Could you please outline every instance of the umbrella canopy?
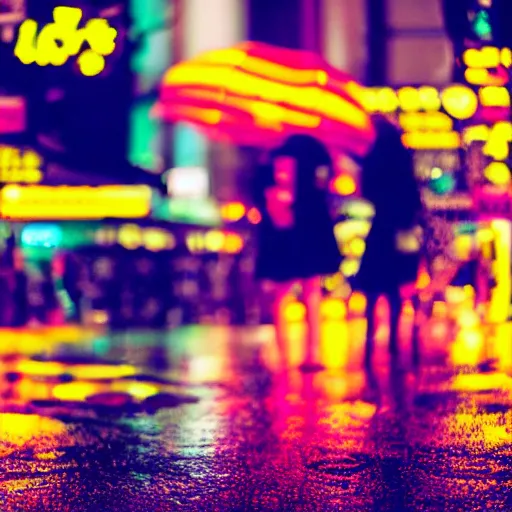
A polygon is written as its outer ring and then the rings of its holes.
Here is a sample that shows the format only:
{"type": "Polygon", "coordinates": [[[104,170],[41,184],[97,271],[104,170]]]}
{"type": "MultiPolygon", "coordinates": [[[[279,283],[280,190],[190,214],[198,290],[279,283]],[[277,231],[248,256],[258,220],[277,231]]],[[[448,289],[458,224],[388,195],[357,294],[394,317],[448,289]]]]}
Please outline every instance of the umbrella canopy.
{"type": "Polygon", "coordinates": [[[170,68],[164,77],[156,113],[165,120],[189,122],[202,128],[210,138],[228,140],[237,144],[262,147],[275,147],[291,134],[302,133],[312,135],[331,147],[358,156],[364,155],[373,141],[374,136],[371,120],[360,102],[364,90],[351,76],[332,67],[316,54],[280,48],[260,43],[246,42],[234,47],[208,52],[170,68]]]}

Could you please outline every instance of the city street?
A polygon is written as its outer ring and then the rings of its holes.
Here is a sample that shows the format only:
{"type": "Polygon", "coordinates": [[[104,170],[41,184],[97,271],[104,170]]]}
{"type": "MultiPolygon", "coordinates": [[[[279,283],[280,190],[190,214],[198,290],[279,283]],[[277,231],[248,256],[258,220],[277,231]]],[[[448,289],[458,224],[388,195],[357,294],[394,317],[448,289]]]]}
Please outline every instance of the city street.
{"type": "Polygon", "coordinates": [[[512,512],[512,0],[0,0],[0,512],[512,512]]]}
{"type": "MultiPolygon", "coordinates": [[[[410,368],[408,343],[404,343],[400,362],[391,364],[386,354],[385,329],[380,331],[373,372],[361,371],[364,326],[361,320],[325,323],[322,356],[328,370],[317,374],[302,374],[293,368],[300,360],[301,326],[290,326],[289,371],[276,371],[272,328],[187,327],[171,333],[132,332],[110,336],[69,327],[26,332],[5,331],[1,333],[0,502],[2,512],[87,511],[220,511],[446,511],[512,511],[511,428],[512,358],[511,325],[465,328],[452,343],[446,343],[446,322],[437,318],[430,323],[420,370],[410,368]]],[[[404,339],[411,324],[404,322],[404,339]]]]}

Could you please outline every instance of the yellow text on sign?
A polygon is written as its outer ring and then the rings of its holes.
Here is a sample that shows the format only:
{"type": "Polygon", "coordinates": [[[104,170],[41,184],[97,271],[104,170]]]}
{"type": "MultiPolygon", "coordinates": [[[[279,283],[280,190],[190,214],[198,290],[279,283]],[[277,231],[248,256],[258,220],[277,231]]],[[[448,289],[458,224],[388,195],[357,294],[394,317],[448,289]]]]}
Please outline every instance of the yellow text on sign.
{"type": "Polygon", "coordinates": [[[36,183],[40,182],[42,178],[42,174],[41,170],[42,160],[38,154],[31,150],[20,151],[18,148],[5,145],[0,145],[0,183],[36,183]]]}
{"type": "Polygon", "coordinates": [[[53,11],[54,22],[46,25],[38,34],[39,27],[36,21],[31,19],[25,20],[20,27],[15,50],[16,57],[24,64],[30,64],[35,63],[41,66],[63,66],[69,58],[78,55],[77,61],[81,73],[86,76],[96,76],[104,70],[106,65],[105,57],[113,53],[116,46],[117,30],[111,27],[107,20],[97,18],[89,20],[83,28],[78,28],[83,16],[82,10],[78,8],[66,7],[56,7],[53,11]],[[81,50],[86,41],[91,49],[81,50]]]}

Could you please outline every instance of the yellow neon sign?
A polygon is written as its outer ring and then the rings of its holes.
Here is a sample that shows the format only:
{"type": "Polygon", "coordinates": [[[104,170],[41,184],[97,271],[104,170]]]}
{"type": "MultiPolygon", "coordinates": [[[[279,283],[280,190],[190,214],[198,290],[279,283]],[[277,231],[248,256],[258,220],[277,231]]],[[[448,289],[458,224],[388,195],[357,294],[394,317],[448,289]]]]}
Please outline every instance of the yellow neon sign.
{"type": "MultiPolygon", "coordinates": [[[[396,91],[389,87],[367,89],[364,95],[363,103],[368,112],[393,113],[399,110],[408,113],[417,112],[421,110],[431,114],[443,108],[453,117],[459,120],[468,119],[474,115],[478,107],[478,97],[470,88],[460,85],[451,85],[440,91],[430,86],[424,86],[419,88],[405,87],[396,91]]],[[[489,90],[486,95],[495,98],[497,91],[489,90]]],[[[499,92],[501,101],[503,92],[499,92]]]]}
{"type": "Polygon", "coordinates": [[[489,132],[489,136],[483,150],[484,154],[491,157],[495,160],[500,161],[506,160],[509,156],[509,142],[512,142],[512,125],[508,122],[501,122],[494,125],[489,132]]]}
{"type": "Polygon", "coordinates": [[[64,186],[55,187],[45,186],[29,186],[7,185],[0,192],[0,213],[2,218],[21,220],[68,219],[140,218],[148,216],[151,210],[152,191],[148,186],[106,186],[96,187],[78,186],[74,187],[64,186]]]}
{"type": "Polygon", "coordinates": [[[460,147],[460,137],[459,133],[453,131],[449,132],[423,132],[419,131],[415,132],[404,133],[402,136],[402,141],[405,146],[415,150],[444,149],[456,149],[460,147]]]}
{"type": "Polygon", "coordinates": [[[444,109],[453,117],[459,120],[465,120],[471,118],[476,112],[478,108],[478,99],[475,93],[470,89],[466,87],[458,85],[453,85],[443,90],[441,97],[444,109]]]}
{"type": "Polygon", "coordinates": [[[37,183],[41,181],[42,177],[41,167],[42,163],[41,157],[35,152],[31,150],[26,150],[22,151],[17,148],[5,145],[0,145],[0,183],[37,183]]]}
{"type": "Polygon", "coordinates": [[[90,19],[83,28],[78,28],[83,16],[82,10],[78,8],[66,7],[56,7],[53,11],[54,22],[43,27],[38,35],[38,23],[31,19],[25,20],[20,27],[14,54],[24,64],[30,64],[35,63],[40,66],[63,66],[72,56],[78,56],[77,63],[82,74],[86,76],[96,76],[104,70],[106,65],[105,58],[113,53],[116,46],[117,30],[111,27],[107,20],[98,18],[90,19]],[[91,49],[81,50],[86,41],[91,49]]]}
{"type": "Polygon", "coordinates": [[[489,137],[489,133],[490,131],[488,126],[484,125],[473,125],[475,126],[470,126],[465,129],[463,133],[463,141],[466,146],[470,146],[472,142],[479,141],[487,141],[489,137]]]}
{"type": "Polygon", "coordinates": [[[479,93],[479,97],[481,105],[485,107],[499,107],[506,108],[511,106],[510,95],[507,88],[503,87],[491,86],[480,88],[479,93]]]}
{"type": "Polygon", "coordinates": [[[487,69],[496,68],[501,65],[507,68],[511,67],[512,59],[512,53],[510,49],[506,48],[500,50],[498,47],[484,47],[480,49],[474,49],[474,48],[466,50],[463,55],[463,61],[466,66],[472,68],[476,68],[487,69]]]}
{"type": "Polygon", "coordinates": [[[399,115],[399,123],[405,131],[419,131],[423,130],[430,131],[451,131],[453,128],[453,120],[445,114],[441,112],[411,112],[409,113],[403,113],[399,115]]]}
{"type": "Polygon", "coordinates": [[[506,164],[502,162],[492,162],[484,171],[484,176],[492,183],[499,186],[507,186],[512,182],[510,170],[506,164]]]}

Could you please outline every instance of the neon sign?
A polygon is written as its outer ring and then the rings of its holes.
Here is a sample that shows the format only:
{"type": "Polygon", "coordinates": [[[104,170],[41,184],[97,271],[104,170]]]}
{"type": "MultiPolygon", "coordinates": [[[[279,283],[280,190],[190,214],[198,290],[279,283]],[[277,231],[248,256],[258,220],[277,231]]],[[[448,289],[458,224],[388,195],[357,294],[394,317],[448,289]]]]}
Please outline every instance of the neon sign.
{"type": "Polygon", "coordinates": [[[487,46],[480,49],[471,48],[465,51],[463,55],[463,61],[467,68],[465,72],[465,78],[467,82],[473,85],[502,86],[509,82],[508,71],[512,66],[512,51],[508,48],[501,49],[496,47],[487,46]]]}
{"type": "Polygon", "coordinates": [[[126,186],[116,185],[95,187],[81,186],[60,186],[56,187],[46,186],[22,186],[10,184],[0,189],[0,216],[5,219],[26,220],[90,219],[121,218],[142,218],[150,215],[152,202],[152,192],[150,188],[142,185],[126,186]]]}
{"type": "Polygon", "coordinates": [[[511,104],[510,93],[505,86],[509,83],[509,71],[512,66],[512,51],[508,48],[501,49],[496,47],[487,46],[480,49],[470,48],[463,53],[463,61],[466,66],[465,77],[468,82],[478,87],[478,96],[480,108],[477,123],[465,128],[463,135],[464,142],[469,147],[474,143],[480,143],[483,158],[487,157],[491,161],[484,164],[484,169],[480,171],[487,180],[498,187],[508,187],[512,179],[509,166],[510,148],[512,141],[512,125],[510,121],[510,108],[511,104]]]}
{"type": "Polygon", "coordinates": [[[451,150],[459,148],[461,144],[460,136],[454,127],[454,120],[465,120],[471,118],[478,109],[478,98],[474,91],[467,87],[459,85],[451,85],[440,90],[428,85],[417,88],[408,86],[395,90],[389,87],[366,89],[363,103],[369,112],[377,112],[385,114],[394,114],[398,112],[398,122],[404,131],[403,142],[407,147],[417,150],[451,150]]]}
{"type": "Polygon", "coordinates": [[[41,181],[43,177],[41,167],[43,162],[40,156],[34,151],[29,149],[25,150],[5,145],[0,145],[0,183],[37,183],[41,181]]]}
{"type": "Polygon", "coordinates": [[[78,28],[83,16],[82,10],[78,8],[66,7],[56,7],[53,11],[54,22],[44,26],[38,34],[39,27],[37,22],[32,19],[26,19],[20,27],[14,54],[25,65],[36,63],[40,66],[62,66],[72,57],[77,56],[77,63],[80,70],[83,75],[92,77],[100,74],[106,67],[105,57],[111,55],[116,47],[117,30],[111,27],[107,20],[98,18],[90,19],[83,28],[78,28]],[[81,51],[86,41],[90,48],[81,51]]]}

